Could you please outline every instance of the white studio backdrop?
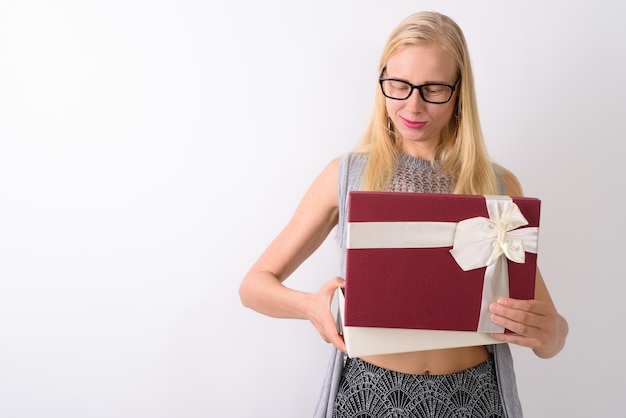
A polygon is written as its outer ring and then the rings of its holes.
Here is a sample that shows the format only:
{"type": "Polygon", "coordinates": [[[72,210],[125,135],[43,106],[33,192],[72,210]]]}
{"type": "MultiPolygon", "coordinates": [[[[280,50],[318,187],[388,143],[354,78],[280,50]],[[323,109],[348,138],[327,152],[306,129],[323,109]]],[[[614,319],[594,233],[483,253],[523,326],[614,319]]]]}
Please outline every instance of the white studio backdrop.
{"type": "MultiPolygon", "coordinates": [[[[330,160],[353,147],[368,116],[375,86],[377,61],[388,34],[401,19],[417,10],[437,10],[452,16],[465,31],[474,66],[482,122],[491,156],[518,175],[527,194],[543,200],[539,263],[558,308],[570,321],[571,332],[566,349],[554,359],[540,360],[527,349],[514,349],[520,393],[527,417],[613,417],[620,409],[626,371],[622,336],[624,268],[620,261],[625,249],[619,193],[624,189],[622,143],[626,137],[622,115],[626,61],[623,47],[625,6],[614,1],[348,1],[338,2],[141,0],[83,1],[0,1],[0,418],[168,417],[298,418],[311,416],[330,349],[306,321],[268,319],[241,306],[237,291],[241,279],[254,260],[288,220],[309,184],[330,160]]],[[[311,292],[337,272],[337,254],[332,237],[286,283],[311,292]]]]}

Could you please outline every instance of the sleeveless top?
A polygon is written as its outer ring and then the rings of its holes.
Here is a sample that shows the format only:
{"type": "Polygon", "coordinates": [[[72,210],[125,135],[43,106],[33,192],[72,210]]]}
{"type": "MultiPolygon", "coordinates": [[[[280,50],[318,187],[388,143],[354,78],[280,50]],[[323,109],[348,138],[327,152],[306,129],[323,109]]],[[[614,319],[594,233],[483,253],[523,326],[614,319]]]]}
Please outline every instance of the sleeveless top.
{"type": "MultiPolygon", "coordinates": [[[[455,185],[455,178],[442,170],[438,162],[432,164],[428,161],[402,154],[399,158],[398,165],[391,182],[389,190],[394,191],[430,193],[451,193],[455,185]]],[[[347,214],[347,198],[350,191],[359,189],[362,175],[367,159],[367,154],[349,153],[341,156],[339,162],[339,218],[336,231],[336,240],[341,250],[341,275],[345,277],[346,234],[347,214]]],[[[487,346],[488,351],[493,355],[502,403],[506,418],[522,418],[523,414],[517,390],[513,359],[508,344],[502,343],[487,346]]],[[[314,418],[321,418],[332,417],[332,413],[341,373],[345,359],[345,354],[332,347],[332,351],[321,393],[314,414],[314,418]]],[[[504,183],[501,177],[502,173],[497,166],[494,166],[498,175],[499,193],[504,194],[504,183]]]]}

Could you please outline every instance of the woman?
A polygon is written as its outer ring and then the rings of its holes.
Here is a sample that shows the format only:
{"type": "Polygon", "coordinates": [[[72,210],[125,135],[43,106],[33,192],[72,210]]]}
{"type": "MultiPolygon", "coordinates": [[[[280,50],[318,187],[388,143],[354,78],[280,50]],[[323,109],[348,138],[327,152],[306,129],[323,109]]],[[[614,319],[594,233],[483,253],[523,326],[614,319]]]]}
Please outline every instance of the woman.
{"type": "MultiPolygon", "coordinates": [[[[421,12],[408,17],[391,33],[380,60],[378,86],[373,110],[362,139],[354,152],[331,161],[309,188],[290,221],[254,264],[241,283],[240,296],[244,305],[266,315],[283,318],[308,319],[324,339],[342,353],[346,350],[330,308],[335,288],[345,285],[341,277],[330,278],[316,293],[305,293],[284,286],[282,282],[316,250],[335,226],[345,259],[344,237],[347,193],[354,189],[402,192],[522,195],[521,185],[513,174],[491,162],[485,148],[478,115],[470,60],[462,31],[449,17],[433,12],[421,12]]],[[[352,358],[336,355],[329,370],[339,367],[342,373],[329,375],[317,413],[321,416],[349,417],[364,416],[432,417],[465,416],[518,417],[521,412],[508,344],[490,345],[352,358]]],[[[563,348],[568,331],[567,323],[554,306],[541,274],[537,270],[535,300],[519,300],[503,297],[489,305],[493,322],[511,330],[515,334],[494,334],[495,339],[530,348],[541,358],[553,357],[563,348]]]]}

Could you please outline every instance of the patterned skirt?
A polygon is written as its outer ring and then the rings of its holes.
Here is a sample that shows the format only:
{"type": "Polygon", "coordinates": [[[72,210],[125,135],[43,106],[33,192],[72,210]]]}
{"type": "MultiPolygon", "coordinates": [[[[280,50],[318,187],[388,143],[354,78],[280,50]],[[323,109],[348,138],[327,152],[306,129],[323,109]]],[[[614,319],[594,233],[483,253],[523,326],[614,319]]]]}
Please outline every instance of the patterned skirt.
{"type": "Polygon", "coordinates": [[[505,416],[501,402],[493,358],[489,359],[475,367],[455,373],[440,375],[415,375],[396,372],[367,363],[357,358],[348,358],[343,370],[333,413],[333,418],[474,418],[501,418],[505,416]]]}

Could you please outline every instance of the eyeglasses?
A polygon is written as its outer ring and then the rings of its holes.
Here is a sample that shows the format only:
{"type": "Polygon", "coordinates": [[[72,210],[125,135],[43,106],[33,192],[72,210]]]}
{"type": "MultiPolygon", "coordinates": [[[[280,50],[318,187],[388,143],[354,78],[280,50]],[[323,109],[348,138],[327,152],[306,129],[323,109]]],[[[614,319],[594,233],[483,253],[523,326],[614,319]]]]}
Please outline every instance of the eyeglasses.
{"type": "Polygon", "coordinates": [[[419,92],[420,96],[425,102],[435,104],[444,104],[450,101],[460,79],[457,79],[454,85],[450,85],[441,83],[432,83],[420,85],[414,85],[402,80],[386,78],[380,78],[379,81],[381,88],[383,94],[388,98],[396,100],[407,100],[416,88],[419,92]]]}

